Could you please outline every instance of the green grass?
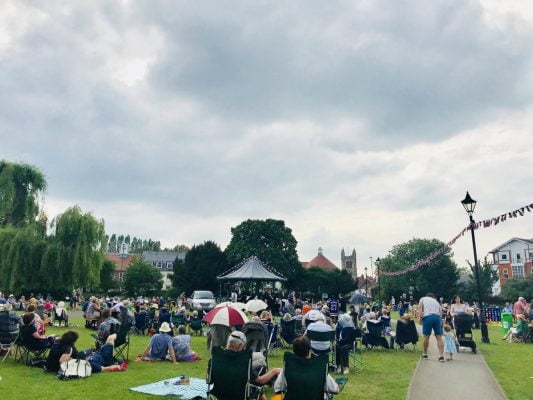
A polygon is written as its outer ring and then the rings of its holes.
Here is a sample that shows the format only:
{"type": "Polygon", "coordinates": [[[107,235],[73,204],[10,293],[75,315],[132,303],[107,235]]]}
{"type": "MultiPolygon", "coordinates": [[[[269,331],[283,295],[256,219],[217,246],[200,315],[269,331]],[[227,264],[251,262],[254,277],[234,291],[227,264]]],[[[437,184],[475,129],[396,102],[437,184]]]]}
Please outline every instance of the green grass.
{"type": "Polygon", "coordinates": [[[493,372],[499,383],[510,400],[524,400],[531,399],[533,395],[533,362],[533,344],[511,343],[501,340],[503,335],[500,328],[495,326],[489,326],[490,345],[481,343],[479,331],[474,331],[475,339],[487,363],[493,372]]]}
{"type": "MultiPolygon", "coordinates": [[[[132,361],[136,355],[140,354],[148,342],[148,337],[132,336],[130,350],[130,366],[126,372],[102,373],[96,374],[87,379],[60,381],[52,374],[45,373],[40,369],[17,364],[11,359],[0,365],[0,399],[67,399],[101,400],[105,398],[128,399],[143,399],[160,397],[136,393],[128,390],[132,387],[174,377],[183,374],[200,378],[205,377],[208,356],[205,337],[193,337],[193,349],[202,357],[202,361],[174,365],[166,362],[150,363],[132,361]]],[[[419,357],[418,353],[375,350],[364,352],[364,371],[357,373],[350,371],[349,380],[342,393],[334,398],[339,400],[364,399],[405,399],[410,382],[419,357]]],[[[88,335],[93,332],[82,327],[83,321],[80,317],[70,322],[81,326],[75,329],[81,334],[76,346],[80,350],[91,347],[95,341],[88,335]]],[[[282,366],[283,351],[278,350],[269,360],[270,367],[282,366]]],[[[64,332],[67,328],[47,328],[47,334],[64,332]]],[[[267,398],[271,395],[272,391],[267,391],[267,398]]]]}

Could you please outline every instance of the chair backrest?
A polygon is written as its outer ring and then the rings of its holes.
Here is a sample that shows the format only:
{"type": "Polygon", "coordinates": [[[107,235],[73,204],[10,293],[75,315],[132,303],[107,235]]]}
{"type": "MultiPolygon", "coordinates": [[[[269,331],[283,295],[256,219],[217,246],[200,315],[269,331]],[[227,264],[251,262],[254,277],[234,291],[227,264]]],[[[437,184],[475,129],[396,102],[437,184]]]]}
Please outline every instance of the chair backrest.
{"type": "Polygon", "coordinates": [[[418,340],[418,332],[414,320],[410,320],[406,323],[399,321],[396,326],[396,342],[400,344],[411,343],[415,344],[418,340]]]}
{"type": "Polygon", "coordinates": [[[340,341],[344,344],[352,344],[356,339],[357,335],[356,328],[352,326],[349,326],[341,328],[340,333],[340,341]]]}
{"type": "Polygon", "coordinates": [[[291,339],[295,337],[296,337],[296,320],[288,320],[290,321],[281,320],[280,324],[281,330],[281,335],[284,339],[288,338],[291,339]]]}
{"type": "Polygon", "coordinates": [[[297,333],[301,333],[303,330],[302,319],[295,319],[295,332],[297,333]]]}
{"type": "Polygon", "coordinates": [[[306,335],[310,340],[324,342],[330,342],[335,340],[335,331],[320,332],[314,331],[308,329],[306,335]]]}
{"type": "Polygon", "coordinates": [[[227,351],[219,347],[214,347],[211,353],[212,357],[209,363],[208,378],[208,382],[213,384],[213,388],[210,392],[219,400],[246,400],[252,359],[252,352],[247,349],[240,352],[227,351]]]}
{"type": "Polygon", "coordinates": [[[382,337],[384,336],[383,329],[383,322],[381,321],[375,322],[369,321],[368,320],[366,325],[370,336],[375,337],[382,337]]]}
{"type": "Polygon", "coordinates": [[[242,331],[246,336],[246,347],[254,352],[263,352],[267,347],[268,343],[268,339],[267,334],[264,327],[261,323],[251,321],[243,325],[242,331]]]}
{"type": "Polygon", "coordinates": [[[134,323],[136,328],[140,329],[144,329],[147,327],[148,323],[148,318],[147,313],[143,311],[143,312],[136,313],[134,317],[134,323]]]}
{"type": "Polygon", "coordinates": [[[129,339],[128,336],[131,326],[130,326],[126,324],[121,324],[119,328],[117,333],[117,337],[115,341],[115,347],[123,345],[123,344],[128,342],[129,339]]]}
{"type": "Polygon", "coordinates": [[[190,328],[195,331],[201,330],[202,328],[202,320],[199,318],[192,318],[190,322],[190,328]]]}
{"type": "Polygon", "coordinates": [[[287,384],[285,400],[323,400],[327,375],[328,359],[328,355],[322,355],[311,358],[303,358],[295,356],[293,353],[287,352],[284,355],[284,364],[283,371],[287,384]]]}

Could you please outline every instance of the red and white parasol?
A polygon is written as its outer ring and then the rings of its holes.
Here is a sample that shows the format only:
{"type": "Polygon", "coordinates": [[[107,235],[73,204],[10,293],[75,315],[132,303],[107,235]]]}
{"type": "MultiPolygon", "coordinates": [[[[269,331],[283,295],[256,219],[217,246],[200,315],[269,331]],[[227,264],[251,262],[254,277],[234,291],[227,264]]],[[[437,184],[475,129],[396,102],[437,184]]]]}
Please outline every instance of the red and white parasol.
{"type": "Polygon", "coordinates": [[[210,324],[215,324],[227,326],[244,325],[248,320],[245,314],[241,311],[235,308],[228,306],[224,306],[220,307],[217,307],[208,312],[202,319],[210,324]]]}

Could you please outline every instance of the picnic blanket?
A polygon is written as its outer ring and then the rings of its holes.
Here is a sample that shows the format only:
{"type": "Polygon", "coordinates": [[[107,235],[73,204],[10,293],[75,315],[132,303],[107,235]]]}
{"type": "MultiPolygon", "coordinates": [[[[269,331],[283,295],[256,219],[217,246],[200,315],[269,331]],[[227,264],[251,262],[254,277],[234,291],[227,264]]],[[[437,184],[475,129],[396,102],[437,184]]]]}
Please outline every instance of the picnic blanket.
{"type": "Polygon", "coordinates": [[[167,396],[187,400],[198,398],[203,399],[207,399],[207,391],[208,387],[205,379],[190,378],[190,385],[179,385],[179,377],[171,378],[153,383],[130,388],[130,390],[142,393],[153,395],[167,396]]]}

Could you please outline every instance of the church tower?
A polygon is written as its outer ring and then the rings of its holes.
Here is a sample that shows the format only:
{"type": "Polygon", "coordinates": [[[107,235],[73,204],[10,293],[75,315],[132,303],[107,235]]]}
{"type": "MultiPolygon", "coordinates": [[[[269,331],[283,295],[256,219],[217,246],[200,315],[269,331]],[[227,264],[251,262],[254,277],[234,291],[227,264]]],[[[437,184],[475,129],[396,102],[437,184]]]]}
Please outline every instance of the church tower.
{"type": "Polygon", "coordinates": [[[356,253],[355,249],[353,249],[352,254],[347,256],[343,248],[341,251],[341,268],[342,270],[346,270],[352,276],[354,280],[357,280],[357,272],[356,253]]]}

